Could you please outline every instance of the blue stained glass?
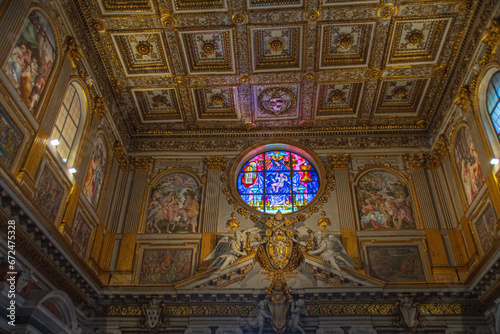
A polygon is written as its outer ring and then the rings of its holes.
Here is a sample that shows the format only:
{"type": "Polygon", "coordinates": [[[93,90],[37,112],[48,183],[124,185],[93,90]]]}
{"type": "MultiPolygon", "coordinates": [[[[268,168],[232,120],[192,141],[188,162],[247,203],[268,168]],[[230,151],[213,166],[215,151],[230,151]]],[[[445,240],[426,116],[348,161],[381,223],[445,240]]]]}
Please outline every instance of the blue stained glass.
{"type": "Polygon", "coordinates": [[[262,173],[252,172],[245,172],[240,174],[238,180],[238,190],[240,194],[263,193],[263,185],[261,181],[262,179],[262,173]]]}
{"type": "Polygon", "coordinates": [[[313,165],[303,157],[298,154],[287,151],[277,150],[275,151],[269,151],[255,156],[250,159],[243,165],[237,178],[237,188],[242,200],[252,207],[262,212],[273,214],[279,210],[283,213],[289,213],[297,211],[307,206],[315,197],[319,189],[319,177],[313,165]]]}
{"type": "Polygon", "coordinates": [[[266,152],[265,157],[265,162],[266,170],[271,171],[286,171],[290,169],[289,167],[290,153],[285,151],[272,151],[270,152],[266,152]]]}
{"type": "Polygon", "coordinates": [[[500,133],[500,103],[499,105],[500,100],[499,95],[500,97],[500,72],[497,72],[491,79],[488,86],[486,99],[487,109],[490,116],[490,119],[495,130],[498,136],[500,133]]]}

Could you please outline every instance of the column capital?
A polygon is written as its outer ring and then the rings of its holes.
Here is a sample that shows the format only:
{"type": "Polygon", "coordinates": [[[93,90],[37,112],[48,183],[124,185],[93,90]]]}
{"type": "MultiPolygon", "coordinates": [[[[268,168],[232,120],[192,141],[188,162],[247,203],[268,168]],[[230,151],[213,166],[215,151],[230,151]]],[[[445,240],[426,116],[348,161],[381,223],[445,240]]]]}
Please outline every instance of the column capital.
{"type": "Polygon", "coordinates": [[[348,164],[350,160],[350,156],[346,153],[347,154],[331,154],[329,159],[331,166],[334,170],[347,170],[348,164]]]}
{"type": "Polygon", "coordinates": [[[222,170],[223,167],[226,163],[226,161],[223,156],[206,156],[205,159],[205,163],[207,166],[209,170],[222,170]]]}
{"type": "Polygon", "coordinates": [[[418,152],[420,153],[404,154],[404,156],[403,156],[409,168],[415,170],[423,170],[425,167],[425,156],[423,152],[418,152]]]}
{"type": "Polygon", "coordinates": [[[128,171],[130,167],[130,158],[126,153],[123,147],[119,141],[117,140],[114,145],[113,148],[113,153],[117,160],[120,165],[120,168],[124,171],[128,171]]]}

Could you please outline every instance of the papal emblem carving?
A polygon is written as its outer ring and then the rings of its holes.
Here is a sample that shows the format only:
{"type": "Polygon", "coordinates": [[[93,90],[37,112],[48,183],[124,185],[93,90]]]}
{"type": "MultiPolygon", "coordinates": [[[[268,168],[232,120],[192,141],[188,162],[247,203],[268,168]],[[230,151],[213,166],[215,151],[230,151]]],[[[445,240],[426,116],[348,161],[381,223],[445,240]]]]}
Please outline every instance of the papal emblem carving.
{"type": "Polygon", "coordinates": [[[141,320],[139,325],[141,328],[145,328],[151,333],[156,333],[160,327],[164,327],[168,322],[165,315],[165,305],[159,303],[158,299],[154,299],[147,305],[142,305],[143,316],[141,320]]]}
{"type": "Polygon", "coordinates": [[[272,88],[268,88],[264,90],[259,94],[258,99],[258,104],[263,112],[270,115],[280,115],[285,113],[296,105],[296,99],[295,95],[293,91],[287,88],[278,88],[274,87],[272,88]]]}

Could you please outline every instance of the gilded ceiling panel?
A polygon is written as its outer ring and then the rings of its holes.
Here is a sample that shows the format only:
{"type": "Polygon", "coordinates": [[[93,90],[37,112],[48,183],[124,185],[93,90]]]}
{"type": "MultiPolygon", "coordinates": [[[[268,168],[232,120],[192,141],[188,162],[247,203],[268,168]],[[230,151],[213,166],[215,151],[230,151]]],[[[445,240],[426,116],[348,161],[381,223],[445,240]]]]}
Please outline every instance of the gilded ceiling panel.
{"type": "Polygon", "coordinates": [[[252,66],[254,72],[272,72],[278,69],[283,71],[294,70],[300,70],[302,66],[302,26],[291,27],[255,28],[251,28],[250,31],[251,38],[252,66]]]}
{"type": "Polygon", "coordinates": [[[123,1],[113,0],[98,0],[99,5],[104,14],[154,14],[154,8],[152,0],[128,0],[123,1]]]}
{"type": "Polygon", "coordinates": [[[156,122],[163,121],[167,122],[176,121],[184,121],[180,110],[179,99],[177,91],[175,88],[158,88],[156,89],[133,89],[131,90],[139,112],[140,116],[142,122],[156,122]]]}
{"type": "Polygon", "coordinates": [[[375,114],[417,115],[421,105],[426,95],[427,87],[429,85],[430,79],[417,79],[415,80],[400,80],[382,81],[380,85],[378,102],[376,107],[375,114]]]}
{"type": "Polygon", "coordinates": [[[319,58],[319,68],[324,69],[340,67],[354,67],[367,66],[368,64],[375,23],[361,23],[359,24],[331,24],[323,25],[321,29],[320,49],[319,58]]]}
{"type": "Polygon", "coordinates": [[[373,4],[377,4],[381,1],[377,0],[348,0],[350,1],[344,0],[322,0],[322,6],[334,6],[336,5],[341,6],[358,5],[373,4]]]}
{"type": "Polygon", "coordinates": [[[161,32],[150,32],[146,33],[138,33],[112,34],[113,41],[125,71],[128,76],[146,75],[145,74],[151,75],[170,74],[163,38],[161,32]]]}
{"type": "Polygon", "coordinates": [[[253,86],[252,89],[254,100],[255,120],[276,120],[295,119],[299,117],[299,112],[300,110],[298,100],[300,96],[300,85],[277,86],[253,86]]]}
{"type": "Polygon", "coordinates": [[[190,74],[226,74],[235,72],[235,64],[233,50],[233,33],[232,29],[220,29],[222,30],[180,32],[180,37],[182,41],[182,46],[187,64],[188,70],[190,74]]]}
{"type": "Polygon", "coordinates": [[[444,40],[450,24],[451,19],[444,19],[415,20],[407,21],[400,21],[395,24],[392,39],[390,53],[387,62],[388,66],[407,64],[426,63],[428,64],[437,62],[439,57],[439,53],[442,48],[444,40]]]}
{"type": "Polygon", "coordinates": [[[227,11],[227,4],[225,0],[205,0],[199,1],[201,0],[173,0],[174,4],[174,11],[178,13],[195,13],[201,10],[209,12],[220,11],[227,11]]]}
{"type": "Polygon", "coordinates": [[[337,84],[319,85],[317,88],[317,100],[316,117],[345,116],[355,116],[358,114],[360,102],[360,98],[362,94],[364,83],[358,82],[360,83],[345,83],[337,84]]]}
{"type": "Polygon", "coordinates": [[[207,88],[191,89],[192,94],[195,102],[196,115],[198,120],[236,120],[240,117],[236,107],[236,99],[237,89],[233,87],[216,87],[214,88],[207,88]]]}

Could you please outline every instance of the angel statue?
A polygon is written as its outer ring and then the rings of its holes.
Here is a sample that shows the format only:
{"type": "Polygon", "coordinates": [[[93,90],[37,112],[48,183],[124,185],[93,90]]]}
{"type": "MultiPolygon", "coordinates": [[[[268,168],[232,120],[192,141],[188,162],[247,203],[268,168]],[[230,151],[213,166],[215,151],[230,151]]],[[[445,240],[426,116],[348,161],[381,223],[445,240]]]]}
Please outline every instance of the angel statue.
{"type": "Polygon", "coordinates": [[[312,255],[317,255],[323,259],[323,261],[330,265],[335,269],[341,273],[343,273],[339,266],[351,269],[355,269],[353,268],[354,263],[345,250],[343,246],[336,236],[332,234],[326,239],[322,239],[323,232],[319,231],[314,234],[314,239],[317,249],[309,252],[312,255]]]}
{"type": "Polygon", "coordinates": [[[204,260],[205,261],[214,260],[208,268],[209,271],[214,268],[218,268],[220,272],[228,266],[234,263],[238,258],[242,256],[247,255],[247,253],[243,251],[244,247],[244,243],[245,239],[244,236],[248,231],[250,234],[255,234],[260,229],[256,228],[253,228],[243,231],[236,230],[233,236],[225,236],[219,240],[215,248],[204,260]]]}
{"type": "Polygon", "coordinates": [[[303,321],[301,321],[301,316],[308,316],[309,314],[305,306],[305,303],[303,299],[300,299],[296,302],[292,300],[292,302],[290,310],[290,318],[288,324],[289,329],[294,333],[297,331],[302,334],[305,334],[305,332],[301,325],[303,321]]]}
{"type": "Polygon", "coordinates": [[[262,334],[265,324],[265,320],[268,319],[272,319],[272,317],[268,312],[266,309],[264,300],[261,300],[254,309],[253,313],[256,317],[245,325],[247,330],[256,328],[258,328],[259,332],[257,333],[262,334]]]}

